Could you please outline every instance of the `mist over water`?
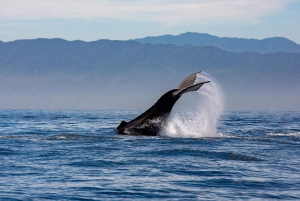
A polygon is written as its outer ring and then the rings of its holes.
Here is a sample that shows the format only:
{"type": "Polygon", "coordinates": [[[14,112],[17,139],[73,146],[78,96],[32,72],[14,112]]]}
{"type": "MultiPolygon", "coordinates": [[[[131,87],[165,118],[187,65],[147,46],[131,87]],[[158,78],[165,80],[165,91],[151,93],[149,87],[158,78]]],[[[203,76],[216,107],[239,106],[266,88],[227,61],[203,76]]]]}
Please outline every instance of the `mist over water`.
{"type": "Polygon", "coordinates": [[[178,112],[179,111],[171,112],[169,117],[165,123],[161,132],[161,136],[178,137],[193,137],[197,138],[200,137],[222,137],[223,135],[217,131],[218,122],[219,118],[223,111],[223,93],[221,87],[213,77],[206,73],[203,72],[197,76],[195,83],[199,83],[205,81],[210,80],[211,82],[203,85],[196,93],[196,95],[192,97],[196,99],[193,106],[188,109],[178,112]]]}

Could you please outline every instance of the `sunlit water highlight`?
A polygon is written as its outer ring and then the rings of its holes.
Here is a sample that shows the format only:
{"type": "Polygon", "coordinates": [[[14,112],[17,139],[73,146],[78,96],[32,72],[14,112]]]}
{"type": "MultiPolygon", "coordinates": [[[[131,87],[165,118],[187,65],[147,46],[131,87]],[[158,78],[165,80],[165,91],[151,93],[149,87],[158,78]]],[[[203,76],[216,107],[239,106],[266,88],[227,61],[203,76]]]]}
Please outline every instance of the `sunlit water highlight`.
{"type": "MultiPolygon", "coordinates": [[[[197,96],[193,96],[193,98],[198,100],[194,101],[195,104],[188,111],[172,112],[167,120],[164,125],[160,134],[161,136],[178,137],[222,137],[223,135],[217,131],[218,122],[219,118],[223,111],[223,93],[221,87],[213,77],[206,73],[203,72],[197,76],[195,83],[199,83],[205,81],[210,80],[211,82],[203,85],[197,92],[197,96]]],[[[194,91],[189,93],[195,93],[194,91]]]]}

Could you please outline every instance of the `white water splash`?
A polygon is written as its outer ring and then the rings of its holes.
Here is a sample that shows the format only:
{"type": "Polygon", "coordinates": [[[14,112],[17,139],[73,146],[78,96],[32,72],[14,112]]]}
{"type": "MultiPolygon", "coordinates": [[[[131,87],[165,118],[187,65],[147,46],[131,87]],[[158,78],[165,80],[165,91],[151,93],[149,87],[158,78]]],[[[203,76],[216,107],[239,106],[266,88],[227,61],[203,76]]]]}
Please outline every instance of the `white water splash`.
{"type": "MultiPolygon", "coordinates": [[[[212,82],[203,85],[196,93],[198,94],[192,98],[197,99],[189,111],[172,112],[167,120],[164,124],[161,133],[162,136],[177,137],[220,137],[223,135],[217,131],[218,120],[223,110],[223,94],[220,85],[208,74],[203,72],[197,76],[195,83],[197,83],[209,80],[212,82]]],[[[195,93],[194,91],[189,93],[195,93]]]]}

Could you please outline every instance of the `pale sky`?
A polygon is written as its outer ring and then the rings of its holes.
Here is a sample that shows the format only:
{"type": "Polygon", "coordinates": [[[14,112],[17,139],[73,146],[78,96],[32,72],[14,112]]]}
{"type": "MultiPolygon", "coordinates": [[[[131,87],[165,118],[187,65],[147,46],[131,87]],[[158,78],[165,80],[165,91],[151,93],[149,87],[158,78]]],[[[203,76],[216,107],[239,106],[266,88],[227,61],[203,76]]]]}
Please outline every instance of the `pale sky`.
{"type": "Polygon", "coordinates": [[[5,41],[12,41],[18,39],[51,38],[62,38],[68,40],[77,40],[92,41],[102,39],[123,40],[162,35],[169,34],[177,35],[188,31],[193,32],[206,33],[222,37],[229,37],[252,38],[260,39],[277,36],[285,37],[300,44],[300,0],[197,0],[152,0],[150,1],[124,0],[15,0],[0,0],[0,40],[5,41]]]}

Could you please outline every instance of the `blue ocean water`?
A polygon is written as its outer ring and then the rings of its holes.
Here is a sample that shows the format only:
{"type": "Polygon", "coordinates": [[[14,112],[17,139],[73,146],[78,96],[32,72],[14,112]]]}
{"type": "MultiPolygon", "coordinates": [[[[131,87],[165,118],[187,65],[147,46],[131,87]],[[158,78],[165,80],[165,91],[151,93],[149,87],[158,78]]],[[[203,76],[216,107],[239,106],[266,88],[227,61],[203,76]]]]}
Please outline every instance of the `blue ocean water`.
{"type": "Polygon", "coordinates": [[[206,200],[260,199],[264,200],[275,199],[292,200],[300,198],[300,112],[224,112],[221,117],[217,129],[223,136],[211,138],[207,137],[201,138],[159,136],[155,137],[118,135],[114,129],[121,120],[130,120],[138,115],[141,111],[58,111],[36,110],[0,110],[0,200],[117,200],[131,199],[206,200]]]}

